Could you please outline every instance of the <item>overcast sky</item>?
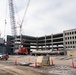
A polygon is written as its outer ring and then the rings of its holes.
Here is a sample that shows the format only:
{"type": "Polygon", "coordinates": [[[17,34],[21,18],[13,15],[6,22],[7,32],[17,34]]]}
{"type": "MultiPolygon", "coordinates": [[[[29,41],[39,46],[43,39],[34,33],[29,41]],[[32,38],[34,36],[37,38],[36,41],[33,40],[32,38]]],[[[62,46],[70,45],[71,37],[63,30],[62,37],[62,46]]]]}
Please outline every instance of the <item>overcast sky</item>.
{"type": "MultiPolygon", "coordinates": [[[[27,15],[26,13],[25,19],[23,23],[22,32],[22,34],[33,36],[38,36],[49,35],[53,33],[54,34],[58,33],[62,33],[65,30],[76,28],[76,0],[31,0],[30,3],[29,7],[28,8],[27,15]]],[[[0,31],[2,34],[2,36],[9,34],[11,34],[11,27],[10,22],[9,11],[8,0],[0,0],[1,1],[0,4],[0,31]],[[5,18],[7,21],[6,29],[5,27],[5,18]]],[[[24,10],[25,11],[28,0],[14,0],[14,7],[15,11],[16,23],[19,22],[17,23],[21,23],[22,18],[24,14],[24,10]]],[[[17,29],[18,34],[17,32],[18,35],[19,33],[19,29],[17,29]]]]}

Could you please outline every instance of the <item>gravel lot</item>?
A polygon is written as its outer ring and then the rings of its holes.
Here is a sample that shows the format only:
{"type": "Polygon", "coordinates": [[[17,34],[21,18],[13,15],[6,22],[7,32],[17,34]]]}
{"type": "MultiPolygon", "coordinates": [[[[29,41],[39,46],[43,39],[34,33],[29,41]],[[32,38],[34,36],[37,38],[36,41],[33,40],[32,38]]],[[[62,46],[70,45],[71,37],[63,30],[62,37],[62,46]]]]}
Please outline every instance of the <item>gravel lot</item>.
{"type": "Polygon", "coordinates": [[[38,57],[36,56],[37,57],[33,56],[28,56],[20,55],[22,56],[17,55],[15,56],[10,56],[9,60],[7,61],[0,61],[0,67],[3,67],[1,68],[0,69],[0,75],[8,75],[6,74],[11,75],[15,75],[13,74],[18,75],[76,75],[76,68],[74,68],[72,68],[72,60],[73,58],[74,62],[75,67],[76,67],[75,63],[76,65],[76,57],[72,57],[60,56],[52,56],[52,58],[54,62],[55,65],[53,66],[43,66],[38,68],[28,67],[24,66],[14,65],[14,62],[17,58],[17,62],[29,62],[29,60],[30,58],[30,62],[33,63],[34,63],[36,58],[38,57]]]}

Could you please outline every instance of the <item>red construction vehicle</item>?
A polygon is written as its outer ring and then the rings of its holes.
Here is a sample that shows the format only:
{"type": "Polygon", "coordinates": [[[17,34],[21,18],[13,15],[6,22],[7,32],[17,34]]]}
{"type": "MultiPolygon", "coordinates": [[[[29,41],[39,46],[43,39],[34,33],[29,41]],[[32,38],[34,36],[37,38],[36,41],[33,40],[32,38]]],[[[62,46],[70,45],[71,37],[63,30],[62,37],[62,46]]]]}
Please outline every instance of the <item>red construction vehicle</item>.
{"type": "Polygon", "coordinates": [[[18,54],[26,54],[27,56],[28,52],[27,48],[23,47],[20,47],[18,50],[18,54]]]}

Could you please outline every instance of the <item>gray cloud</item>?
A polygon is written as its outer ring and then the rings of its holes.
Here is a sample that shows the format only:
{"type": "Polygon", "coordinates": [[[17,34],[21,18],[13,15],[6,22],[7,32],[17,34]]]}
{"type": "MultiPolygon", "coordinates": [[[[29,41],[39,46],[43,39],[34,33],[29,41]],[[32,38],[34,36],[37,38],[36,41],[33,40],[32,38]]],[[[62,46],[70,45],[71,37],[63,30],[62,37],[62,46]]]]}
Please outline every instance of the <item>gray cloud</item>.
{"type": "MultiPolygon", "coordinates": [[[[63,32],[65,30],[72,29],[70,28],[74,28],[76,27],[75,23],[76,24],[76,0],[31,0],[30,5],[28,9],[27,13],[25,17],[25,20],[23,24],[22,33],[26,35],[40,36],[43,35],[47,34],[63,32]]],[[[16,8],[17,5],[17,11],[15,7],[16,21],[17,22],[21,23],[22,18],[25,10],[26,9],[26,5],[28,1],[29,0],[14,0],[15,4],[14,4],[16,8]],[[18,14],[20,18],[20,19],[19,21],[18,14]]],[[[1,25],[0,28],[3,27],[4,27],[4,20],[5,16],[3,16],[5,13],[5,0],[2,0],[2,3],[0,3],[0,7],[1,5],[0,10],[2,6],[3,7],[2,11],[0,13],[0,21],[1,25]]],[[[11,34],[11,29],[9,17],[8,15],[7,18],[8,23],[7,28],[9,27],[9,30],[7,29],[6,28],[7,32],[5,33],[10,34],[11,34]]],[[[17,29],[18,31],[18,35],[19,33],[19,29],[17,29]]],[[[3,31],[1,28],[0,30],[3,31]]],[[[9,13],[8,14],[9,16],[9,13]]]]}

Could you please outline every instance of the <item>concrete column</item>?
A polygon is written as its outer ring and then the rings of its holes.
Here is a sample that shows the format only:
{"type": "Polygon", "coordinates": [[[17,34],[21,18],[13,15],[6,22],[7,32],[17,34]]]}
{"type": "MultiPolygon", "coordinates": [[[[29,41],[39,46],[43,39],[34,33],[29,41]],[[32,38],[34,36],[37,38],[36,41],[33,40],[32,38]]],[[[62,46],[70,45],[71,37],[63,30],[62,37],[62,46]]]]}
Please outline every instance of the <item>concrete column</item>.
{"type": "Polygon", "coordinates": [[[43,46],[41,46],[41,47],[43,51],[43,46]]]}
{"type": "Polygon", "coordinates": [[[38,51],[38,36],[37,39],[37,44],[36,48],[38,51]]]}
{"type": "Polygon", "coordinates": [[[63,40],[64,50],[66,50],[65,39],[65,31],[63,31],[63,40]]]}
{"type": "Polygon", "coordinates": [[[57,46],[57,52],[58,50],[58,44],[57,46]]]}
{"type": "Polygon", "coordinates": [[[53,52],[53,34],[51,34],[51,38],[52,50],[53,52]]]}
{"type": "Polygon", "coordinates": [[[63,31],[63,39],[64,51],[64,55],[66,55],[66,50],[65,39],[65,31],[63,31]]]}
{"type": "Polygon", "coordinates": [[[48,47],[48,50],[50,50],[50,44],[48,47]]]}
{"type": "Polygon", "coordinates": [[[46,34],[45,36],[45,51],[46,49],[46,34]]]}

